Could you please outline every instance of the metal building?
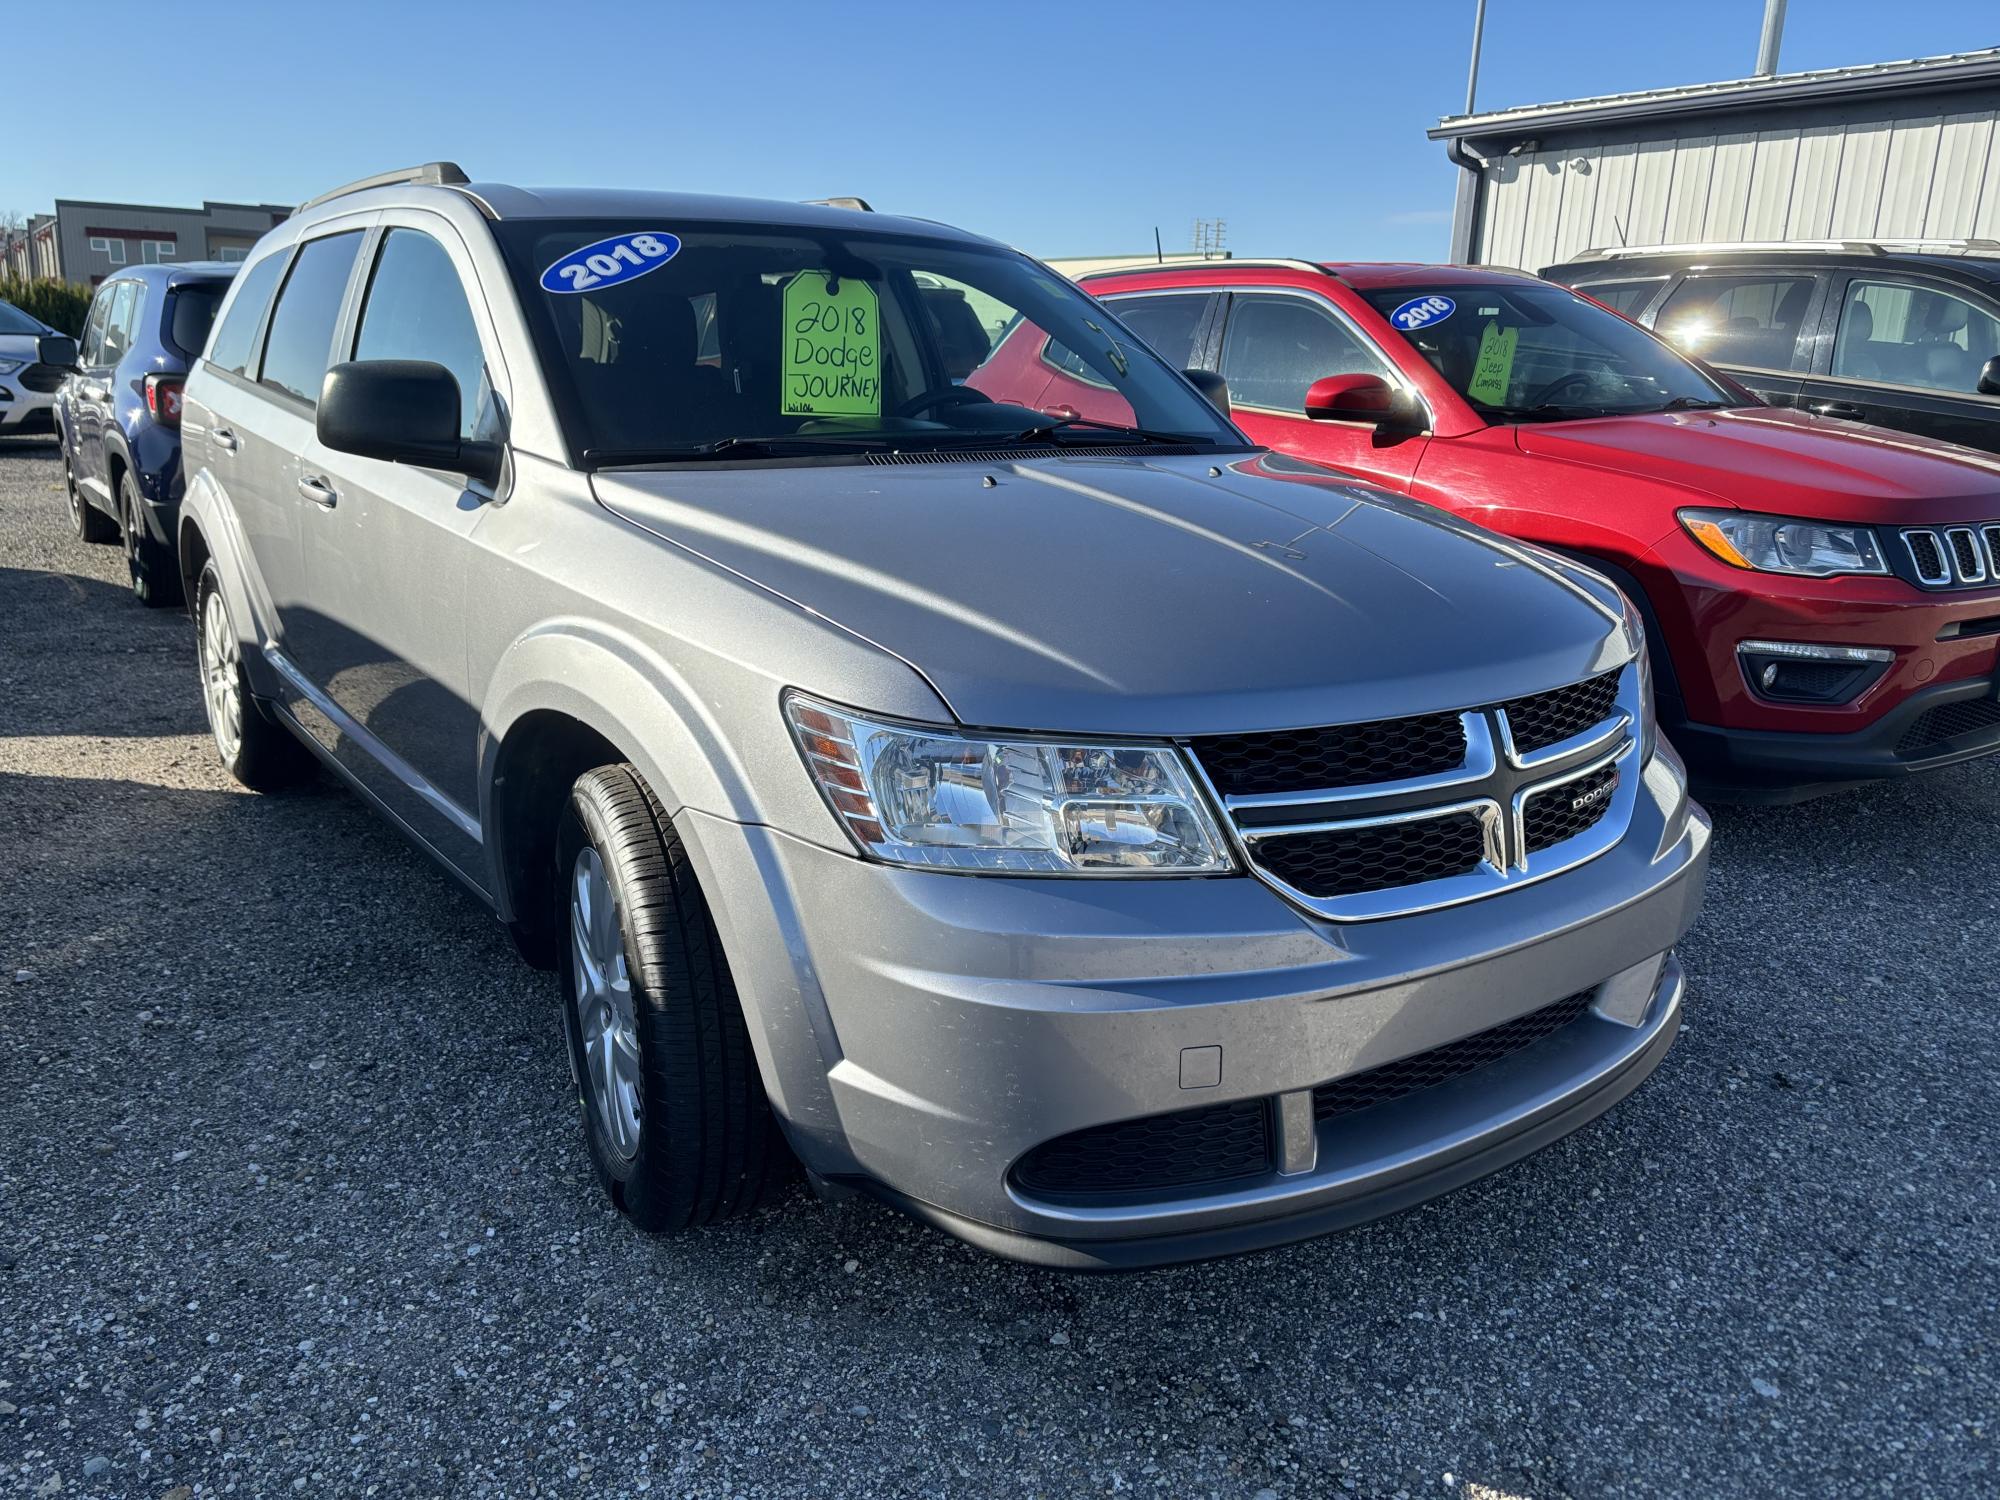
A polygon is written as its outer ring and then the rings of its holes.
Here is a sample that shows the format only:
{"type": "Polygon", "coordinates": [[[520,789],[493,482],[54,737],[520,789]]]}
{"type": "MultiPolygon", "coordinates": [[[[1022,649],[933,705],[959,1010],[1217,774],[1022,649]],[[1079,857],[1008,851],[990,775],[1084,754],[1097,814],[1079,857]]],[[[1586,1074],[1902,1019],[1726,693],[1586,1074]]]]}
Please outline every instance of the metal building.
{"type": "Polygon", "coordinates": [[[1537,269],[1591,248],[1716,241],[2000,238],[2000,47],[1977,52],[1617,95],[1446,118],[1430,133],[1462,169],[1453,223],[1452,260],[1537,269]]]}

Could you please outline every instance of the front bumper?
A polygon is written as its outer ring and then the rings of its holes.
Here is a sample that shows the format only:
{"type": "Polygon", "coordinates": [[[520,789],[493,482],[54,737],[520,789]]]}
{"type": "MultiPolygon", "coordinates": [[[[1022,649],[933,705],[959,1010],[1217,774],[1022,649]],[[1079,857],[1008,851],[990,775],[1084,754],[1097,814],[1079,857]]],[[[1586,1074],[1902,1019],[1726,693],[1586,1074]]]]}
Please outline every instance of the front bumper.
{"type": "Polygon", "coordinates": [[[1949,766],[2000,752],[2000,685],[1987,676],[1936,684],[1910,694],[1867,727],[1844,734],[1804,734],[1765,730],[1727,729],[1708,724],[1672,723],[1668,730],[1695,770],[1705,793],[1755,802],[1786,802],[1840,787],[1949,766]]]}
{"type": "Polygon", "coordinates": [[[27,434],[52,434],[54,430],[55,391],[43,392],[29,389],[22,384],[18,375],[0,376],[0,437],[27,434]]]}
{"type": "Polygon", "coordinates": [[[684,812],[677,818],[715,908],[771,1096],[803,1161],[819,1176],[865,1188],[1000,1255],[1078,1269],[1151,1265],[1284,1243],[1402,1208],[1507,1163],[1589,1120],[1639,1084],[1673,1041],[1682,985],[1670,951],[1699,911],[1710,833],[1670,749],[1648,767],[1626,839],[1593,861],[1557,877],[1458,907],[1376,922],[1335,924],[1309,917],[1252,877],[1147,881],[973,877],[881,867],[761,828],[684,812]],[[1037,1197],[1021,1188],[1014,1168],[1033,1147],[1078,1130],[1235,1101],[1271,1101],[1287,1132],[1310,1129],[1310,1165],[1288,1136],[1282,1170],[1161,1193],[1037,1197]],[[1479,1033],[1589,989],[1596,1003],[1572,1024],[1493,1065],[1363,1112],[1303,1126],[1295,1108],[1302,1091],[1479,1033]]]}

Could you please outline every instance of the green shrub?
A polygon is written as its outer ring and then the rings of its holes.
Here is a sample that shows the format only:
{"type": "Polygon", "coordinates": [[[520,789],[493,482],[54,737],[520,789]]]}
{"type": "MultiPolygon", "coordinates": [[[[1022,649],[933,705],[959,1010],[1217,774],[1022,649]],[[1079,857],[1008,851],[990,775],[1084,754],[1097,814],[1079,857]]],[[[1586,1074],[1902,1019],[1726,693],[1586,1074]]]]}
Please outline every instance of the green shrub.
{"type": "Polygon", "coordinates": [[[91,289],[52,278],[21,279],[10,275],[0,276],[0,301],[10,303],[29,315],[74,338],[81,337],[92,294],[91,289]]]}

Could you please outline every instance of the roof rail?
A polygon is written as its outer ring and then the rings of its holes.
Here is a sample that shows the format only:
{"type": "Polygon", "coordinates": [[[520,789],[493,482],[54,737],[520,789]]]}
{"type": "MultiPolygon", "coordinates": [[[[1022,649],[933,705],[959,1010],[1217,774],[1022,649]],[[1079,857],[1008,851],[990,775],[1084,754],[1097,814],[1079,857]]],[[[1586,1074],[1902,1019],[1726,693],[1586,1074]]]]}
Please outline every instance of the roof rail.
{"type": "Polygon", "coordinates": [[[457,164],[444,161],[435,161],[418,166],[380,173],[351,182],[314,197],[299,206],[300,213],[334,199],[376,187],[406,184],[453,186],[466,184],[471,180],[457,164]]]}
{"type": "Polygon", "coordinates": [[[873,212],[872,206],[865,199],[855,196],[835,196],[805,201],[808,206],[820,206],[865,212],[873,212]]]}
{"type": "Polygon", "coordinates": [[[1204,268],[1227,270],[1243,268],[1258,269],[1280,268],[1305,271],[1331,277],[1336,275],[1325,265],[1295,258],[1241,258],[1202,256],[1183,256],[1146,261],[1140,260],[1081,273],[1073,280],[1080,281],[1102,277],[1129,275],[1155,269],[1189,269],[1204,268]]]}
{"type": "Polygon", "coordinates": [[[1885,237],[1877,239],[1828,239],[1777,241],[1734,241],[1688,242],[1639,246],[1599,247],[1583,251],[1568,258],[1571,262],[1615,259],[1657,254],[1720,252],[1837,252],[1879,255],[1890,249],[1932,249],[1945,252],[2000,253],[2000,240],[1974,237],[1885,237]]]}

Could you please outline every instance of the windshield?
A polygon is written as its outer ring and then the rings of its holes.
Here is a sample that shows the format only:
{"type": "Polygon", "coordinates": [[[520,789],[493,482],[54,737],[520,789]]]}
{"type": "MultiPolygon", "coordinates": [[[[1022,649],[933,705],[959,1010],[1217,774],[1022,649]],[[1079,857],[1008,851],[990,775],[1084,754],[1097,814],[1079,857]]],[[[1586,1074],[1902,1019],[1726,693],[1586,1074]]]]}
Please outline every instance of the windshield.
{"type": "Polygon", "coordinates": [[[21,334],[44,335],[47,331],[41,323],[8,303],[0,302],[0,334],[21,334]]]}
{"type": "Polygon", "coordinates": [[[1562,287],[1543,284],[1484,284],[1418,288],[1404,285],[1365,292],[1367,299],[1479,413],[1497,421],[1538,421],[1741,405],[1741,401],[1645,330],[1562,287]]]}
{"type": "Polygon", "coordinates": [[[959,445],[1189,443],[1206,450],[1247,446],[1211,405],[1103,308],[1058,275],[1015,252],[917,237],[880,236],[804,227],[593,220],[497,225],[565,427],[588,465],[725,457],[792,457],[959,445]],[[1071,380],[1041,355],[1053,339],[1084,377],[1071,380]]]}

